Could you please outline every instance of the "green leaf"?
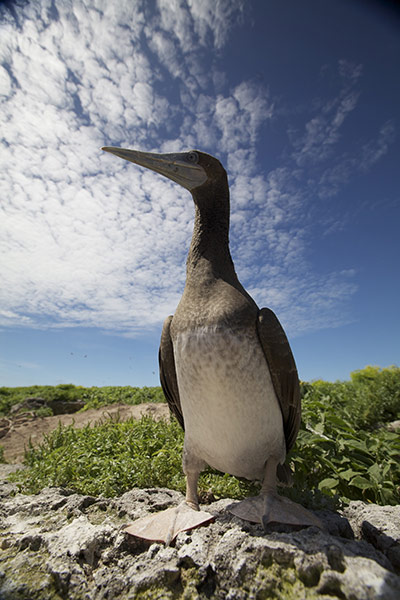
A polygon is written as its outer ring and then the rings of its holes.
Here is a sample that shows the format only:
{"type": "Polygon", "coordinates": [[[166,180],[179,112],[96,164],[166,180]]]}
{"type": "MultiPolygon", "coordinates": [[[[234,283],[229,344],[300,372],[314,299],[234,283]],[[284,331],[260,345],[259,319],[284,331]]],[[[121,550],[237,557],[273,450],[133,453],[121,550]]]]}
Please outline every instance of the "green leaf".
{"type": "Polygon", "coordinates": [[[353,477],[358,475],[358,472],[353,470],[353,469],[350,468],[346,470],[339,472],[339,476],[340,478],[346,480],[344,481],[348,481],[353,477]]]}
{"type": "Polygon", "coordinates": [[[351,485],[360,489],[369,489],[373,487],[373,485],[369,480],[364,477],[357,475],[357,476],[353,478],[350,482],[350,486],[351,485]]]}
{"type": "Polygon", "coordinates": [[[368,470],[369,475],[376,481],[374,482],[380,482],[382,478],[382,470],[380,466],[376,463],[374,463],[368,470]]]}
{"type": "Polygon", "coordinates": [[[336,487],[339,483],[340,482],[336,479],[332,478],[327,478],[323,480],[318,484],[318,488],[319,490],[326,489],[332,489],[336,487]]]}
{"type": "Polygon", "coordinates": [[[337,416],[333,414],[329,414],[329,421],[334,424],[340,427],[346,431],[353,431],[353,430],[346,421],[337,416]]]}
{"type": "Polygon", "coordinates": [[[369,467],[375,462],[372,457],[360,452],[353,452],[350,456],[352,465],[357,464],[362,467],[369,467]]]}
{"type": "Polygon", "coordinates": [[[399,442],[399,437],[400,439],[399,433],[392,432],[388,431],[385,431],[382,436],[383,437],[387,440],[391,441],[395,441],[399,442]]]}
{"type": "Polygon", "coordinates": [[[345,441],[345,445],[349,448],[352,448],[358,450],[362,452],[365,452],[365,454],[369,454],[365,441],[361,441],[353,439],[345,441]]]}

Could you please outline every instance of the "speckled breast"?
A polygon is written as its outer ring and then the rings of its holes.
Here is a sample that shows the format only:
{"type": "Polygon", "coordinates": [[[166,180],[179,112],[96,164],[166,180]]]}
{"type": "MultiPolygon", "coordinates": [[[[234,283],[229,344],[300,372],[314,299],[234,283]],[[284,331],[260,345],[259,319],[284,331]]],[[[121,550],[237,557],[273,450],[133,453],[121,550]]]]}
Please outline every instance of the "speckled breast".
{"type": "Polygon", "coordinates": [[[272,383],[267,363],[256,334],[211,327],[178,334],[174,344],[174,352],[181,403],[185,425],[185,443],[193,453],[214,468],[233,475],[253,479],[262,479],[265,463],[270,456],[275,456],[281,463],[286,457],[281,410],[272,383]]]}

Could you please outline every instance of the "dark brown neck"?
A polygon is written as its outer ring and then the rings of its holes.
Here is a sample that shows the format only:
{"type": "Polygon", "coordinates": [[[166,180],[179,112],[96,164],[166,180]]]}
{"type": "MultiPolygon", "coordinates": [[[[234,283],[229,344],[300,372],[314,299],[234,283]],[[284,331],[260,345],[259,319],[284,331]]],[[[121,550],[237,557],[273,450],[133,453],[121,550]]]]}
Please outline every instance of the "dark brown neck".
{"type": "Polygon", "coordinates": [[[187,261],[187,281],[194,280],[199,284],[202,279],[224,279],[232,283],[237,280],[229,248],[229,216],[230,210],[228,185],[226,181],[226,185],[208,184],[194,190],[193,195],[195,206],[195,219],[192,239],[187,261]]]}

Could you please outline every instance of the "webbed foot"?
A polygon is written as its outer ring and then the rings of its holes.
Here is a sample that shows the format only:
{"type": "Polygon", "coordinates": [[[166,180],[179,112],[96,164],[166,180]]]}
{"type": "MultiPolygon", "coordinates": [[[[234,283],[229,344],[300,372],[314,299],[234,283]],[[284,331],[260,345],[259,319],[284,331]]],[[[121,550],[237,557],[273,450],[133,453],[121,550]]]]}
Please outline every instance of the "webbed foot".
{"type": "Polygon", "coordinates": [[[289,499],[274,492],[270,492],[254,497],[250,497],[236,504],[231,505],[227,507],[230,513],[244,520],[263,525],[265,530],[270,523],[286,524],[298,527],[316,526],[321,529],[325,529],[322,521],[311,512],[299,504],[294,502],[289,499]]]}
{"type": "Polygon", "coordinates": [[[214,516],[204,511],[199,510],[194,503],[183,502],[176,507],[173,507],[157,513],[138,519],[125,528],[125,532],[137,537],[151,541],[163,542],[168,546],[180,532],[193,529],[208,523],[214,519],[214,516]]]}

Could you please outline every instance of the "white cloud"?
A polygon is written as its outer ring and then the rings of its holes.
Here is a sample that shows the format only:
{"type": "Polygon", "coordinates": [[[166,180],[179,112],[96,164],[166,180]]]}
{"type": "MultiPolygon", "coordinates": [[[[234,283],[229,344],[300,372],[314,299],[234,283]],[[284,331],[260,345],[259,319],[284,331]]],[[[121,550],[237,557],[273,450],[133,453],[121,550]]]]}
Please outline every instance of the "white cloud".
{"type": "Polygon", "coordinates": [[[387,153],[395,138],[395,128],[392,121],[388,121],[382,125],[375,137],[370,139],[355,150],[353,154],[346,153],[337,157],[333,164],[326,167],[322,172],[319,179],[317,189],[320,198],[329,198],[336,195],[342,186],[348,182],[353,176],[359,172],[366,172],[387,153]]]}
{"type": "Polygon", "coordinates": [[[306,123],[304,134],[295,140],[294,144],[296,149],[294,156],[296,163],[300,166],[305,166],[309,163],[321,162],[330,157],[333,151],[333,146],[338,142],[340,135],[340,130],[346,118],[356,106],[358,98],[358,94],[353,92],[349,92],[326,105],[319,114],[306,123]]]}
{"type": "MultiPolygon", "coordinates": [[[[183,52],[190,52],[193,47],[193,41],[194,37],[193,30],[193,19],[192,19],[186,3],[181,0],[158,0],[158,5],[160,12],[160,28],[176,37],[183,52]]],[[[164,36],[164,44],[168,41],[164,36]]]]}
{"type": "MultiPolygon", "coordinates": [[[[360,94],[357,89],[357,85],[362,73],[362,65],[358,65],[346,60],[339,60],[337,67],[337,72],[332,77],[335,82],[338,74],[340,87],[336,95],[325,99],[319,98],[316,102],[311,104],[310,111],[315,114],[305,123],[304,132],[294,129],[289,129],[288,133],[294,149],[292,156],[298,166],[306,168],[331,159],[341,138],[341,132],[345,122],[356,108],[360,94]]],[[[330,71],[325,64],[324,71],[330,71]]]]}
{"type": "Polygon", "coordinates": [[[201,2],[194,0],[188,0],[188,4],[193,18],[194,28],[204,46],[207,45],[210,36],[216,49],[220,49],[225,44],[229,30],[241,17],[245,4],[242,0],[222,1],[204,0],[201,2]]]}
{"type": "MultiPolygon", "coordinates": [[[[194,207],[188,192],[154,174],[99,151],[101,145],[122,145],[150,151],[179,151],[195,147],[219,155],[229,171],[232,196],[232,247],[239,275],[261,303],[271,303],[295,332],[341,322],[338,307],[354,292],[354,287],[341,272],[316,278],[305,259],[309,222],[304,211],[310,191],[309,175],[303,168],[328,155],[338,140],[346,118],[356,107],[357,93],[351,87],[359,76],[359,68],[344,62],[339,67],[347,83],[333,100],[327,100],[307,123],[302,134],[294,135],[292,161],[266,174],[259,172],[257,147],[263,127],[275,116],[269,91],[252,81],[236,82],[230,89],[218,63],[218,55],[245,7],[245,3],[231,0],[174,1],[160,0],[154,10],[139,2],[76,1],[57,3],[45,0],[15,7],[20,25],[2,8],[0,90],[3,99],[0,126],[5,142],[1,156],[0,252],[7,259],[1,262],[0,323],[41,327],[85,325],[131,334],[158,325],[177,305],[184,283],[184,264],[191,233],[194,207]]],[[[351,160],[313,176],[318,182],[316,194],[347,179],[356,167],[351,160]]],[[[377,143],[365,143],[361,164],[366,168],[384,154],[391,138],[391,125],[385,125],[377,143]]]]}
{"type": "Polygon", "coordinates": [[[152,51],[155,52],[162,65],[165,67],[174,78],[180,77],[183,78],[185,74],[182,65],[180,54],[175,44],[166,33],[159,31],[154,32],[148,27],[148,36],[149,46],[152,51]]]}
{"type": "Polygon", "coordinates": [[[366,171],[381,158],[387,153],[390,145],[395,140],[395,129],[393,121],[387,121],[380,129],[378,136],[375,140],[371,140],[362,147],[361,154],[361,158],[359,164],[359,170],[366,171]]]}
{"type": "Polygon", "coordinates": [[[338,272],[316,276],[305,270],[289,278],[284,271],[276,272],[266,273],[266,279],[268,287],[248,289],[257,300],[260,306],[268,306],[276,310],[280,320],[286,330],[293,336],[307,332],[344,325],[352,321],[354,317],[344,307],[347,299],[357,291],[357,285],[352,279],[352,273],[338,272]]]}
{"type": "Polygon", "coordinates": [[[9,96],[9,95],[11,91],[12,83],[9,75],[7,71],[4,67],[0,66],[0,96],[5,96],[5,97],[9,96]]]}
{"type": "Polygon", "coordinates": [[[347,80],[350,84],[350,85],[358,81],[362,75],[363,67],[361,64],[357,64],[351,61],[344,59],[340,59],[338,62],[338,70],[340,75],[345,81],[347,80]]]}

